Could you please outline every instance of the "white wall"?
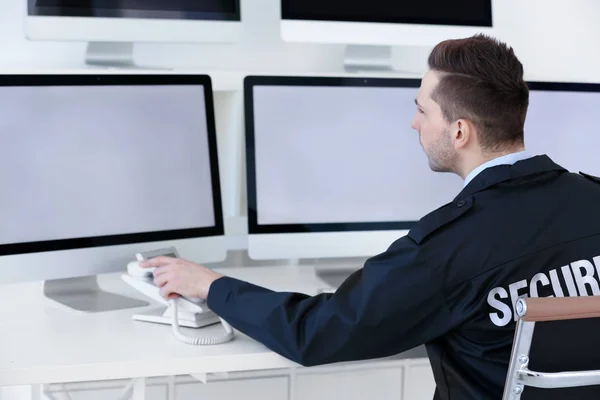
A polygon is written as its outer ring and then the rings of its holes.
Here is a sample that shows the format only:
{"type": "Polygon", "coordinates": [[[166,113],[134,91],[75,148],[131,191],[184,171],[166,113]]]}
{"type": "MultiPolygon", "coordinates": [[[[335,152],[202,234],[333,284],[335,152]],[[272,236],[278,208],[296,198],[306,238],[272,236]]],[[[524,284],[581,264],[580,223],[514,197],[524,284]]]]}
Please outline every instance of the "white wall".
{"type": "MultiPolygon", "coordinates": [[[[600,13],[600,3],[596,0],[494,0],[494,15],[499,37],[512,45],[523,62],[529,79],[600,81],[600,26],[597,22],[597,17],[600,13]]],[[[242,10],[246,23],[246,37],[240,44],[230,45],[139,45],[135,53],[140,63],[147,64],[214,69],[269,71],[341,71],[343,48],[337,45],[289,44],[281,41],[278,30],[279,0],[242,0],[242,10]]],[[[85,46],[81,43],[55,43],[27,42],[23,37],[22,28],[25,0],[0,0],[0,69],[15,68],[80,68],[85,46]]],[[[396,49],[397,61],[410,68],[424,70],[428,48],[396,49]]]]}
{"type": "Polygon", "coordinates": [[[596,0],[496,0],[494,10],[499,25],[500,37],[514,47],[525,68],[527,79],[581,81],[600,82],[600,26],[597,22],[597,18],[600,13],[600,2],[596,0]]]}
{"type": "MultiPolygon", "coordinates": [[[[600,25],[596,22],[600,11],[600,2],[596,0],[496,0],[494,5],[495,21],[498,28],[498,37],[512,45],[525,66],[527,79],[548,80],[586,81],[600,82],[600,25]]],[[[179,45],[144,45],[137,48],[138,61],[143,64],[166,65],[178,67],[274,72],[279,71],[318,71],[322,72],[341,71],[343,47],[335,45],[285,44],[280,39],[278,30],[279,0],[242,0],[242,10],[246,23],[246,37],[241,43],[234,45],[183,46],[179,45]]],[[[48,69],[81,68],[85,45],[81,43],[54,43],[28,42],[23,38],[22,28],[25,0],[0,0],[0,70],[48,69]]],[[[396,56],[402,67],[424,71],[428,49],[413,48],[409,49],[397,49],[396,56]]],[[[16,400],[27,398],[23,390],[0,389],[0,398],[16,400]]]]}
{"type": "MultiPolygon", "coordinates": [[[[278,28],[279,2],[275,0],[242,0],[242,12],[247,23],[245,27],[246,37],[240,44],[195,46],[185,45],[140,45],[135,48],[141,64],[170,64],[170,66],[200,66],[209,68],[287,70],[297,69],[302,70],[334,67],[341,55],[339,48],[327,46],[317,47],[303,44],[287,45],[280,40],[278,28]]],[[[0,67],[18,67],[33,68],[37,67],[56,68],[79,67],[85,50],[85,43],[40,43],[28,42],[23,38],[22,26],[26,0],[0,0],[0,48],[4,51],[0,52],[0,67]]]]}

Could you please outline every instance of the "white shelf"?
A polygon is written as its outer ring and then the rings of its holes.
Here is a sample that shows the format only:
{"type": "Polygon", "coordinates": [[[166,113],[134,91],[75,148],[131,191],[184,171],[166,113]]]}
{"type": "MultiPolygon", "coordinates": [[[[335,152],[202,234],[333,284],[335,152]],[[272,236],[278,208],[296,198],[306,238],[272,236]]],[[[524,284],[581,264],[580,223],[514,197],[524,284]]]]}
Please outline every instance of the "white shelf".
{"type": "Polygon", "coordinates": [[[338,72],[331,71],[329,72],[322,72],[314,71],[310,72],[294,71],[221,71],[181,70],[174,73],[205,73],[211,76],[213,87],[215,91],[236,91],[243,90],[243,81],[246,76],[286,76],[309,77],[325,77],[364,78],[406,78],[421,79],[423,74],[417,73],[413,74],[403,73],[390,73],[368,72],[347,73],[342,71],[338,72]]]}
{"type": "Polygon", "coordinates": [[[35,75],[58,74],[63,75],[78,74],[82,75],[95,74],[105,75],[118,74],[206,74],[211,77],[214,91],[221,92],[231,92],[243,90],[243,82],[245,77],[250,75],[271,76],[295,76],[306,77],[310,76],[321,77],[346,77],[350,78],[354,77],[379,78],[414,78],[419,79],[423,76],[417,73],[413,74],[403,73],[390,73],[368,72],[347,73],[342,71],[338,72],[333,71],[327,72],[275,71],[238,71],[234,70],[228,71],[219,70],[189,69],[166,70],[160,69],[107,69],[83,68],[81,69],[56,69],[0,70],[0,74],[7,75],[13,74],[18,75],[35,75]]]}

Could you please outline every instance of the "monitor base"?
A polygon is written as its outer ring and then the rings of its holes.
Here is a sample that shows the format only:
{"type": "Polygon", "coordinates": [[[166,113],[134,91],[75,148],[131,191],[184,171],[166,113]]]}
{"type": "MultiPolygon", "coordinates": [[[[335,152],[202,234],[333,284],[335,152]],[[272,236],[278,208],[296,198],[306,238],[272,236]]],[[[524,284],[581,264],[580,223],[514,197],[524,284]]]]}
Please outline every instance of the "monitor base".
{"type": "Polygon", "coordinates": [[[111,311],[148,306],[148,302],[103,291],[98,284],[96,276],[85,276],[85,277],[61,279],[44,281],[43,286],[43,290],[45,297],[71,309],[77,311],[89,313],[93,313],[111,311]]]}
{"type": "Polygon", "coordinates": [[[377,73],[395,75],[400,75],[410,77],[421,77],[424,73],[414,68],[400,68],[394,65],[393,47],[380,45],[347,45],[345,50],[344,63],[345,72],[350,73],[377,73]]]}
{"type": "Polygon", "coordinates": [[[345,50],[344,63],[344,68],[346,72],[371,72],[375,71],[382,72],[394,72],[394,69],[392,57],[392,46],[361,45],[347,45],[345,50]]]}
{"type": "Polygon", "coordinates": [[[136,64],[134,58],[134,44],[129,42],[89,42],[87,46],[85,57],[85,64],[92,67],[110,68],[119,69],[144,69],[169,70],[169,68],[165,68],[142,66],[136,64]]]}
{"type": "MultiPolygon", "coordinates": [[[[201,313],[183,312],[182,311],[178,312],[178,322],[181,327],[196,328],[201,328],[221,322],[219,318],[214,312],[207,310],[201,313]]],[[[173,310],[169,307],[165,309],[157,309],[138,314],[133,315],[132,319],[137,321],[150,322],[169,325],[172,325],[172,318],[173,310]]]]}

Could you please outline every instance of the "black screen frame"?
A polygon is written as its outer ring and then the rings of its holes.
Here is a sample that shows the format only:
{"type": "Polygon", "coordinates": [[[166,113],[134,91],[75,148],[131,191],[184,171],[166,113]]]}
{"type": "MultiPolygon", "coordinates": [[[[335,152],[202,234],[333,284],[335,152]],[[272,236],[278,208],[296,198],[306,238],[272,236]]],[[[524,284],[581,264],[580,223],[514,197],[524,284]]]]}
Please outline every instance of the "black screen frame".
{"type": "Polygon", "coordinates": [[[548,91],[571,92],[596,92],[600,93],[600,83],[576,82],[543,81],[526,81],[530,91],[548,91]]]}
{"type": "Polygon", "coordinates": [[[116,9],[113,7],[98,7],[93,5],[91,1],[63,0],[60,6],[38,6],[35,0],[27,0],[27,10],[28,16],[50,17],[75,17],[98,18],[135,19],[145,18],[154,19],[177,20],[212,21],[224,21],[241,22],[242,19],[241,12],[240,0],[227,0],[233,3],[235,9],[233,13],[217,12],[187,11],[187,14],[183,15],[175,10],[127,9],[128,15],[123,17],[120,12],[123,9],[116,9]],[[81,7],[74,7],[75,2],[81,5],[81,7]]]}
{"type": "Polygon", "coordinates": [[[481,0],[485,2],[485,20],[478,24],[470,24],[457,19],[446,18],[442,19],[435,19],[431,17],[423,16],[419,18],[415,18],[399,17],[390,15],[385,18],[371,18],[363,15],[350,18],[342,15],[315,11],[300,13],[290,10],[287,3],[294,0],[281,0],[281,20],[298,21],[344,22],[373,23],[417,24],[419,25],[448,26],[481,27],[493,27],[493,16],[491,0],[481,0]]]}
{"type": "MultiPolygon", "coordinates": [[[[393,87],[418,88],[421,83],[421,79],[411,78],[381,78],[359,77],[315,77],[293,76],[247,76],[244,81],[245,143],[246,147],[246,182],[248,229],[249,234],[313,233],[320,232],[331,232],[393,230],[409,230],[418,223],[418,220],[410,221],[362,222],[299,224],[270,224],[262,225],[258,223],[257,205],[255,137],[253,96],[254,86],[319,86],[342,87],[346,86],[361,87],[393,87]]],[[[600,92],[600,83],[561,82],[541,81],[527,81],[530,91],[561,91],[584,92],[600,92]]]]}
{"type": "Polygon", "coordinates": [[[204,90],[204,98],[205,106],[213,199],[214,225],[210,227],[201,227],[171,230],[145,232],[77,238],[0,244],[0,256],[80,249],[151,242],[219,236],[225,234],[217,146],[216,129],[212,83],[210,76],[206,75],[177,75],[173,74],[157,75],[148,74],[136,75],[131,74],[97,75],[93,74],[69,75],[55,74],[35,75],[0,75],[0,91],[3,87],[82,86],[144,86],[171,85],[202,86],[204,90]]]}

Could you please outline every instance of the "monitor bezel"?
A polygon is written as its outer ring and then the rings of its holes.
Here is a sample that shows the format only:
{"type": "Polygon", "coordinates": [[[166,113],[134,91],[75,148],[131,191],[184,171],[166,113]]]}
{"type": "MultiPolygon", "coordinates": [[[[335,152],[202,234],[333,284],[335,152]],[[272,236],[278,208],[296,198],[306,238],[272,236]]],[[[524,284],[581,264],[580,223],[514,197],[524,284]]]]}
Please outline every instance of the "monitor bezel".
{"type": "Polygon", "coordinates": [[[527,82],[530,91],[534,91],[573,92],[600,92],[600,83],[582,82],[553,81],[544,81],[532,80],[527,82]]]}
{"type": "MultiPolygon", "coordinates": [[[[241,22],[242,17],[241,12],[240,0],[231,0],[236,10],[232,13],[219,13],[197,12],[191,17],[182,19],[176,16],[159,15],[166,10],[137,10],[143,15],[137,16],[120,16],[117,9],[110,9],[98,7],[90,7],[100,12],[96,15],[87,14],[88,8],[63,7],[62,13],[53,12],[53,9],[60,7],[53,6],[45,7],[46,9],[39,13],[32,12],[32,9],[36,7],[33,0],[27,0],[26,9],[27,16],[32,17],[76,18],[85,18],[89,19],[96,18],[105,18],[119,20],[140,20],[144,19],[149,20],[208,21],[224,21],[241,22]]],[[[169,13],[175,11],[165,11],[169,13]]]]}
{"type": "Polygon", "coordinates": [[[286,6],[286,0],[281,0],[281,17],[282,21],[299,21],[332,22],[362,23],[377,24],[404,24],[430,26],[440,26],[484,28],[489,28],[493,27],[493,13],[491,0],[486,0],[484,6],[485,20],[478,24],[471,24],[462,22],[458,20],[447,19],[443,20],[436,20],[424,18],[404,18],[389,16],[386,18],[371,18],[364,16],[359,16],[352,18],[334,14],[327,14],[322,12],[302,13],[295,13],[290,11],[286,6]]]}
{"type": "Polygon", "coordinates": [[[122,234],[52,240],[0,244],[0,256],[47,252],[63,250],[69,250],[164,241],[219,236],[224,236],[223,209],[217,147],[215,116],[212,83],[209,75],[143,74],[76,74],[64,75],[60,74],[24,75],[0,75],[0,91],[3,87],[46,86],[158,86],[173,85],[202,86],[204,91],[207,131],[213,200],[213,209],[215,222],[213,226],[160,231],[142,232],[122,234]]]}
{"type": "Polygon", "coordinates": [[[256,168],[255,159],[255,135],[253,93],[254,87],[261,86],[318,86],[341,87],[382,87],[419,88],[421,80],[414,78],[347,77],[265,76],[250,76],[244,79],[245,142],[246,150],[246,177],[248,234],[257,234],[310,233],[361,231],[391,231],[410,230],[418,221],[387,221],[328,223],[291,224],[259,224],[257,210],[256,168]]]}

